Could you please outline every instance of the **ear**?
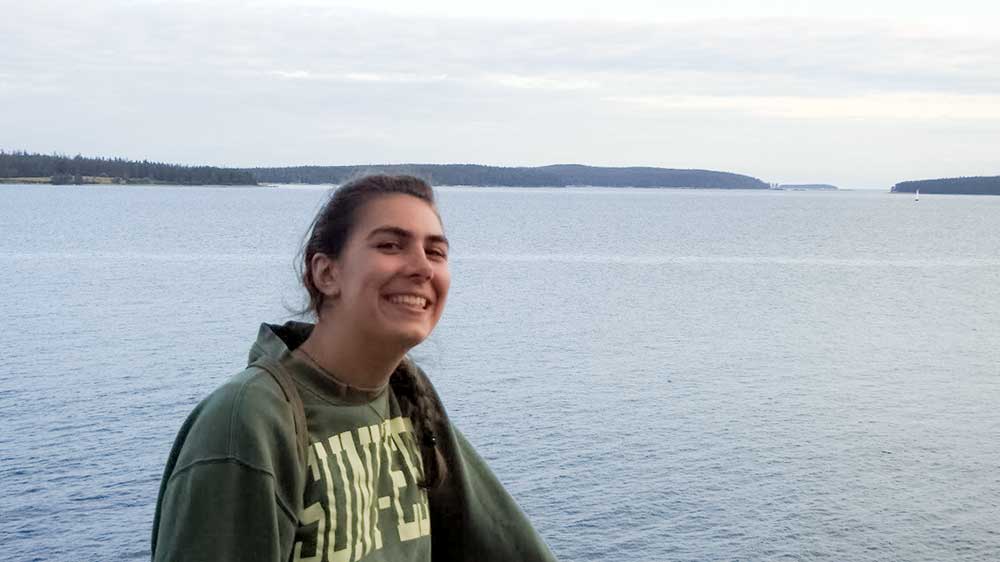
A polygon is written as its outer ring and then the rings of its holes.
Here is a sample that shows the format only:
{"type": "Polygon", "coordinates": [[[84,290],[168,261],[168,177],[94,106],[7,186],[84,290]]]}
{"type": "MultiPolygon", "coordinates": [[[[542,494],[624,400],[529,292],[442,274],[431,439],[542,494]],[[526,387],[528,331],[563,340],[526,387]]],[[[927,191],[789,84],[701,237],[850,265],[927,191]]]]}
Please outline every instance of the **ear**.
{"type": "Polygon", "coordinates": [[[335,299],[341,294],[340,282],[339,265],[337,261],[322,253],[316,253],[311,260],[311,271],[313,283],[322,294],[328,298],[335,299]]]}

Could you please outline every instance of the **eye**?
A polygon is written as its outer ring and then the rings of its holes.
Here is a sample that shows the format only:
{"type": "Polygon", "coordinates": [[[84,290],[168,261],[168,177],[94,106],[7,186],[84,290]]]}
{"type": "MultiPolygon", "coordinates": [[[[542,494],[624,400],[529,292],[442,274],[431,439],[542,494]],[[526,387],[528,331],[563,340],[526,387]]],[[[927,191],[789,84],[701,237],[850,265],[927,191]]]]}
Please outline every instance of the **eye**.
{"type": "Polygon", "coordinates": [[[384,241],[377,244],[376,247],[381,250],[389,252],[394,252],[398,251],[402,249],[402,245],[397,241],[384,241]]]}
{"type": "Polygon", "coordinates": [[[447,250],[440,248],[430,248],[426,250],[426,254],[430,257],[442,261],[447,259],[447,250]]]}

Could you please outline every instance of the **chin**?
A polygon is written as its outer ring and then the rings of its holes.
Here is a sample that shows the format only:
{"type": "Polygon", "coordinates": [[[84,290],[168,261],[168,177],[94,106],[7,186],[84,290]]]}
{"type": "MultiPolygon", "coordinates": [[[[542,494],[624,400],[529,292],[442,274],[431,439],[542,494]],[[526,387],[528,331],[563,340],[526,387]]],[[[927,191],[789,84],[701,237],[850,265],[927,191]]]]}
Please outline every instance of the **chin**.
{"type": "Polygon", "coordinates": [[[403,331],[393,334],[392,338],[397,342],[399,346],[408,349],[415,347],[427,339],[430,334],[430,330],[415,330],[403,331]]]}

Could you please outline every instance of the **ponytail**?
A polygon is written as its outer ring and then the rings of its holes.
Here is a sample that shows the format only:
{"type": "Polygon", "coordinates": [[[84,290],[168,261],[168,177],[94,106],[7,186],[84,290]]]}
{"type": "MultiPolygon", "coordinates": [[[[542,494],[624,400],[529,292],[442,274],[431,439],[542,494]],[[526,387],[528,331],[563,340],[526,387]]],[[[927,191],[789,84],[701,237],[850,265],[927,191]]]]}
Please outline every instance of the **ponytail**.
{"type": "Polygon", "coordinates": [[[447,477],[448,471],[446,463],[441,451],[439,440],[442,436],[441,429],[444,423],[445,416],[439,401],[426,379],[409,359],[405,358],[391,375],[389,383],[397,397],[409,405],[409,411],[404,413],[411,418],[414,428],[415,437],[420,448],[423,467],[423,479],[419,484],[422,489],[437,489],[447,477]]]}

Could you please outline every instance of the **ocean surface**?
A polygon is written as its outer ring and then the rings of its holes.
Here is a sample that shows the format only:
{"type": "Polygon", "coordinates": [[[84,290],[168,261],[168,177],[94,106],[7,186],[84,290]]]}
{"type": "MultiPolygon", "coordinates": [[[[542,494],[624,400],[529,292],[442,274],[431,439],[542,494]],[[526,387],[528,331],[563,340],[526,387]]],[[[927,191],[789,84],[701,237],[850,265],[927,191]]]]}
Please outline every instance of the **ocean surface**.
{"type": "MultiPolygon", "coordinates": [[[[452,293],[439,329],[414,354],[430,373],[454,419],[490,463],[561,560],[569,561],[780,560],[973,561],[1000,560],[1000,197],[889,194],[878,192],[791,192],[694,190],[441,188],[439,200],[452,248],[452,293]]],[[[326,194],[320,188],[97,187],[0,186],[0,308],[6,328],[0,344],[0,557],[4,560],[143,560],[149,557],[149,534],[161,471],[176,431],[198,400],[241,368],[260,321],[283,322],[305,303],[293,265],[310,219],[326,194]]]]}

